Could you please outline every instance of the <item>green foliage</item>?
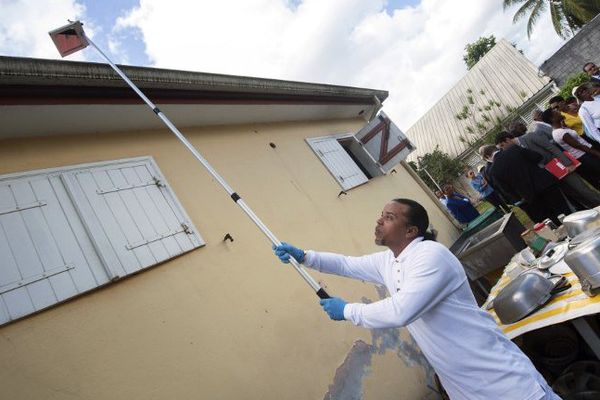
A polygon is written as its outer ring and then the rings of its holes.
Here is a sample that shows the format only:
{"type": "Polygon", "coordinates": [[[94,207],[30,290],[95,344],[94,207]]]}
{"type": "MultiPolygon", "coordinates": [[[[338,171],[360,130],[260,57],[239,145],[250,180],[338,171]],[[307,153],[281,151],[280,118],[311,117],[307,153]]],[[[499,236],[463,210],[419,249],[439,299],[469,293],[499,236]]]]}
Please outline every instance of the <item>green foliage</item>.
{"type": "MultiPolygon", "coordinates": [[[[496,39],[494,35],[490,35],[489,37],[480,37],[476,42],[470,43],[465,46],[465,54],[463,55],[463,59],[467,67],[467,69],[471,69],[496,43],[496,39]]],[[[471,94],[470,89],[466,92],[471,94]]]]}
{"type": "Polygon", "coordinates": [[[486,93],[483,89],[473,90],[469,88],[463,97],[466,103],[455,116],[458,121],[464,121],[462,125],[464,130],[463,134],[459,136],[458,140],[471,148],[492,142],[495,134],[503,129],[504,123],[513,113],[515,109],[508,106],[504,106],[497,100],[487,97],[486,93]],[[478,93],[477,97],[472,93],[478,93]]]}
{"type": "Polygon", "coordinates": [[[503,0],[504,9],[517,4],[522,4],[513,17],[513,24],[528,15],[527,31],[528,37],[530,37],[534,27],[540,17],[549,8],[549,14],[555,31],[561,38],[565,39],[573,35],[574,31],[588,22],[596,15],[600,12],[600,1],[596,0],[503,0]]]}
{"type": "Polygon", "coordinates": [[[589,77],[585,72],[581,72],[570,76],[560,88],[559,95],[565,99],[572,96],[572,92],[573,88],[578,86],[585,82],[589,81],[589,77]]]}
{"type": "MultiPolygon", "coordinates": [[[[466,164],[461,160],[451,157],[436,146],[433,151],[424,155],[418,159],[418,163],[409,162],[409,164],[432,190],[437,190],[436,183],[440,185],[453,182],[466,169],[466,164]],[[430,178],[427,173],[432,176],[430,178]],[[435,182],[430,179],[433,178],[435,182]]],[[[459,140],[462,138],[467,140],[460,135],[459,140]]]]}

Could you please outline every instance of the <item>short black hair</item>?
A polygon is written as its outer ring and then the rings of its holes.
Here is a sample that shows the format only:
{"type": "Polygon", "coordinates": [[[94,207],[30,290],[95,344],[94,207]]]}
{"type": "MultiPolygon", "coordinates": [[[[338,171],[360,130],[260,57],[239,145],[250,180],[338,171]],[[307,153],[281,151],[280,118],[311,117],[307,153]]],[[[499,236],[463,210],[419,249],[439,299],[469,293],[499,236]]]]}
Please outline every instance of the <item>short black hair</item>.
{"type": "Polygon", "coordinates": [[[542,114],[542,118],[543,122],[550,124],[552,124],[553,114],[554,116],[554,110],[550,108],[545,110],[544,110],[542,114]]]}
{"type": "Polygon", "coordinates": [[[567,103],[576,102],[577,102],[577,101],[576,97],[572,96],[570,96],[565,99],[565,100],[567,103]]]}
{"type": "Polygon", "coordinates": [[[435,241],[436,236],[434,233],[427,231],[429,224],[429,218],[427,212],[423,206],[419,203],[413,200],[404,198],[397,198],[393,200],[394,202],[408,206],[408,212],[404,214],[408,221],[409,225],[417,227],[418,231],[417,236],[423,236],[425,240],[430,240],[435,241]]]}
{"type": "Polygon", "coordinates": [[[506,131],[502,131],[495,135],[495,143],[496,145],[505,141],[505,140],[514,138],[514,136],[513,134],[506,131]]]}
{"type": "Polygon", "coordinates": [[[562,96],[558,95],[553,97],[547,102],[550,104],[563,101],[565,100],[562,96]]]}

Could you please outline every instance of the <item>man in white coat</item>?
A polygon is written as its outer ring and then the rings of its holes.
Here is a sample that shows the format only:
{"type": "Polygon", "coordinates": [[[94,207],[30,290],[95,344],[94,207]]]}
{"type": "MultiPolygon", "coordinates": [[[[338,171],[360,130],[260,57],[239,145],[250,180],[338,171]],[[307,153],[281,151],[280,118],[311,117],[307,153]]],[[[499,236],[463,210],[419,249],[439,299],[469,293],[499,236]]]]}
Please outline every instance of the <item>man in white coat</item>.
{"type": "Polygon", "coordinates": [[[547,384],[528,358],[499,329],[490,315],[478,308],[459,260],[444,246],[434,241],[432,235],[426,231],[429,224],[427,212],[419,203],[408,199],[395,199],[385,205],[375,228],[375,244],[388,247],[385,251],[359,257],[312,251],[305,251],[285,243],[274,248],[276,254],[284,264],[291,256],[306,266],[320,271],[386,285],[390,296],[382,300],[368,304],[346,302],[339,298],[321,299],[321,304],[332,320],[348,320],[356,325],[368,328],[396,328],[406,326],[436,372],[452,400],[555,400],[560,399],[547,384]]]}

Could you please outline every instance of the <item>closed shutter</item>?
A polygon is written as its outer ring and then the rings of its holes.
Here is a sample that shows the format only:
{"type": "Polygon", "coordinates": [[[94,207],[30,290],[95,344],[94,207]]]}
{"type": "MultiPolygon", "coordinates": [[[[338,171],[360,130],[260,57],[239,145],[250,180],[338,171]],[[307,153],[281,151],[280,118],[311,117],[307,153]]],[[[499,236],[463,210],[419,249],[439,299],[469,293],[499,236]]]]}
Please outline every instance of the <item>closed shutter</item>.
{"type": "Polygon", "coordinates": [[[134,163],[105,166],[65,173],[62,177],[97,249],[114,279],[180,255],[204,244],[202,239],[180,207],[161,174],[151,162],[134,163]]]}
{"type": "Polygon", "coordinates": [[[355,136],[375,161],[383,173],[386,173],[401,161],[405,159],[415,148],[411,143],[403,132],[393,123],[385,113],[382,112],[358,132],[355,136]]]}
{"type": "Polygon", "coordinates": [[[0,183],[0,323],[4,323],[42,309],[108,282],[108,277],[87,236],[70,202],[60,179],[52,176],[42,176],[0,183]]]}
{"type": "Polygon", "coordinates": [[[322,162],[342,187],[345,191],[368,181],[367,177],[361,170],[334,137],[326,137],[324,138],[311,138],[306,140],[322,162]]]}
{"type": "Polygon", "coordinates": [[[145,158],[96,164],[90,167],[79,166],[0,177],[0,324],[16,319],[43,309],[121,277],[159,263],[203,245],[203,241],[151,158],[145,158]]]}

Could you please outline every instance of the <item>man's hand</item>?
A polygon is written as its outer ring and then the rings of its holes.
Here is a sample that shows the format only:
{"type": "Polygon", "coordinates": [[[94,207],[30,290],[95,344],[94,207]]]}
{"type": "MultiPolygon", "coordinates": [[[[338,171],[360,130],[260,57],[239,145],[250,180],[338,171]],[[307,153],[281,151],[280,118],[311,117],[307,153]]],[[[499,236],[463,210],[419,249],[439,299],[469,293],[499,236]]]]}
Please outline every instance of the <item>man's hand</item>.
{"type": "Polygon", "coordinates": [[[324,310],[329,316],[333,320],[338,321],[345,320],[344,315],[344,309],[347,302],[346,302],[340,298],[334,297],[333,298],[325,299],[320,300],[320,304],[321,304],[324,310]]]}
{"type": "Polygon", "coordinates": [[[301,249],[295,247],[287,243],[283,242],[278,246],[273,245],[273,249],[276,256],[284,263],[290,263],[290,257],[293,257],[298,263],[302,263],[304,260],[305,252],[301,249]]]}

